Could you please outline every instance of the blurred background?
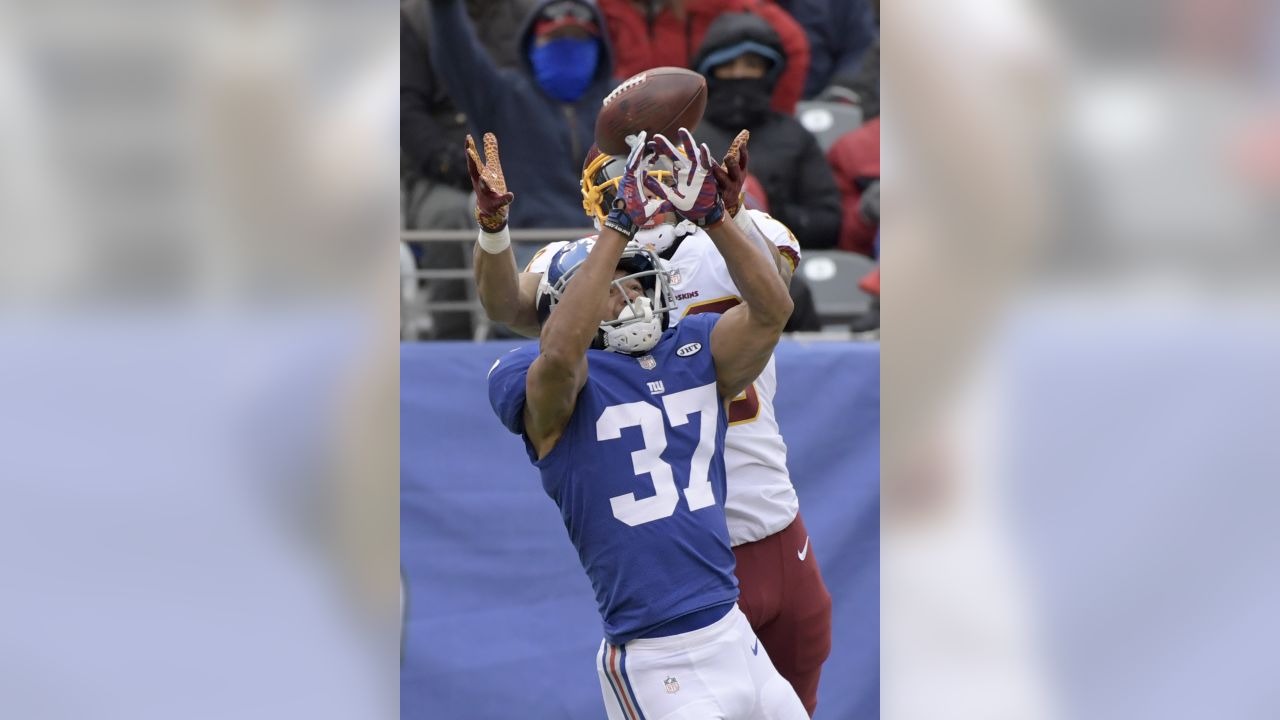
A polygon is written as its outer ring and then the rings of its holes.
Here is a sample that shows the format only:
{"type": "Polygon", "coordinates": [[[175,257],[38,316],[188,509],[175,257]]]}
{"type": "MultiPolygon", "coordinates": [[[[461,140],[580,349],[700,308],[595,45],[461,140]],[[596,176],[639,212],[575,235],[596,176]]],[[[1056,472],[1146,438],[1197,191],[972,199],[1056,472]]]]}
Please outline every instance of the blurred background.
{"type": "Polygon", "coordinates": [[[395,711],[398,627],[396,196],[396,16],[366,3],[261,1],[116,3],[58,1],[0,3],[0,446],[0,682],[0,715],[11,718],[342,718],[387,716],[395,711]]]}
{"type": "Polygon", "coordinates": [[[884,275],[892,292],[883,347],[883,710],[886,717],[1040,718],[1274,717],[1280,701],[1261,669],[1278,632],[1270,612],[1280,588],[1270,567],[1275,553],[1276,302],[1280,125],[1279,4],[1254,0],[1087,3],[1012,1],[971,5],[905,0],[887,12],[883,107],[894,120],[883,137],[892,175],[884,275]]]}

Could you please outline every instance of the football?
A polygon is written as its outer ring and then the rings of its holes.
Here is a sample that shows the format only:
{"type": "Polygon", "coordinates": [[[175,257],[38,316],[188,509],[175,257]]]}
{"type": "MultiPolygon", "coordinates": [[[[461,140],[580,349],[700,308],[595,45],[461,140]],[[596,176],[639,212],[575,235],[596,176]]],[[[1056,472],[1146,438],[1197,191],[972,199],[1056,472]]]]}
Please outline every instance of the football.
{"type": "Polygon", "coordinates": [[[688,69],[673,67],[659,67],[639,73],[624,81],[604,99],[595,125],[595,141],[604,153],[611,155],[627,155],[630,151],[625,138],[645,130],[651,137],[656,134],[662,134],[675,142],[678,129],[682,127],[694,131],[704,112],[707,100],[706,80],[699,74],[688,69]]]}

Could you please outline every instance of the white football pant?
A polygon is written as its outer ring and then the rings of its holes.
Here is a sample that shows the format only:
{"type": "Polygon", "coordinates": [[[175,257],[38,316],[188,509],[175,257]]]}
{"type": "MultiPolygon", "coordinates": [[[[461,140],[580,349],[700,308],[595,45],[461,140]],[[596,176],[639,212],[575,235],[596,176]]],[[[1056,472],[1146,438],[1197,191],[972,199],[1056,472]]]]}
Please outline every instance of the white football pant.
{"type": "Polygon", "coordinates": [[[706,628],[662,638],[633,640],[620,647],[603,641],[596,665],[609,720],[809,720],[806,710],[788,682],[776,671],[766,651],[753,632],[745,615],[736,606],[724,617],[706,628]]]}

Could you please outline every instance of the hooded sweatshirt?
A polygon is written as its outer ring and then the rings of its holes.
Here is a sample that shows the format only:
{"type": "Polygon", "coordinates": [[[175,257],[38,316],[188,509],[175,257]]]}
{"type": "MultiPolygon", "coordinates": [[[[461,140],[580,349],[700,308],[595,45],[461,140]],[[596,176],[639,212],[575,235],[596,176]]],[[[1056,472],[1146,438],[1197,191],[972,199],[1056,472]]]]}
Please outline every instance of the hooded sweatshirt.
{"type": "Polygon", "coordinates": [[[584,94],[575,101],[566,103],[549,95],[537,82],[528,56],[534,40],[534,24],[542,8],[557,0],[540,1],[526,19],[519,36],[519,69],[499,69],[478,41],[461,0],[431,0],[431,60],[453,99],[467,116],[469,128],[479,145],[482,133],[493,132],[498,138],[501,161],[508,188],[516,196],[510,211],[510,225],[516,228],[547,227],[585,227],[590,224],[581,207],[580,172],[588,149],[593,141],[595,121],[603,100],[616,83],[612,78],[612,52],[604,29],[604,20],[592,2],[574,0],[591,12],[602,31],[596,71],[584,94]]]}

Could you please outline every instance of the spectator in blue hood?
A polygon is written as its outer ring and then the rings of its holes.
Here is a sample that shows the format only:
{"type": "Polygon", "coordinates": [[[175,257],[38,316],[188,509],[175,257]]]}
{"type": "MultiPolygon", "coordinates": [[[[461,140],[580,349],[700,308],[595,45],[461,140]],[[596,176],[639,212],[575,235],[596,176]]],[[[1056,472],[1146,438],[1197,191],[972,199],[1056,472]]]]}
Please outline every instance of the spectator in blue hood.
{"type": "Polygon", "coordinates": [[[543,91],[563,102],[573,103],[584,94],[595,75],[599,62],[601,43],[599,25],[590,18],[590,14],[576,2],[560,2],[543,7],[533,26],[533,44],[529,56],[535,78],[543,91]]]}
{"type": "MultiPolygon", "coordinates": [[[[579,191],[581,166],[593,141],[595,120],[603,99],[613,87],[611,52],[603,31],[603,18],[593,4],[584,0],[547,0],[536,5],[525,24],[519,40],[522,69],[498,69],[480,44],[459,0],[431,0],[432,19],[431,58],[454,100],[467,115],[471,133],[478,138],[485,132],[494,132],[501,143],[503,167],[509,185],[522,196],[510,219],[511,227],[585,227],[587,223],[579,191]]],[[[522,260],[521,248],[517,248],[517,260],[522,260]]]]}

